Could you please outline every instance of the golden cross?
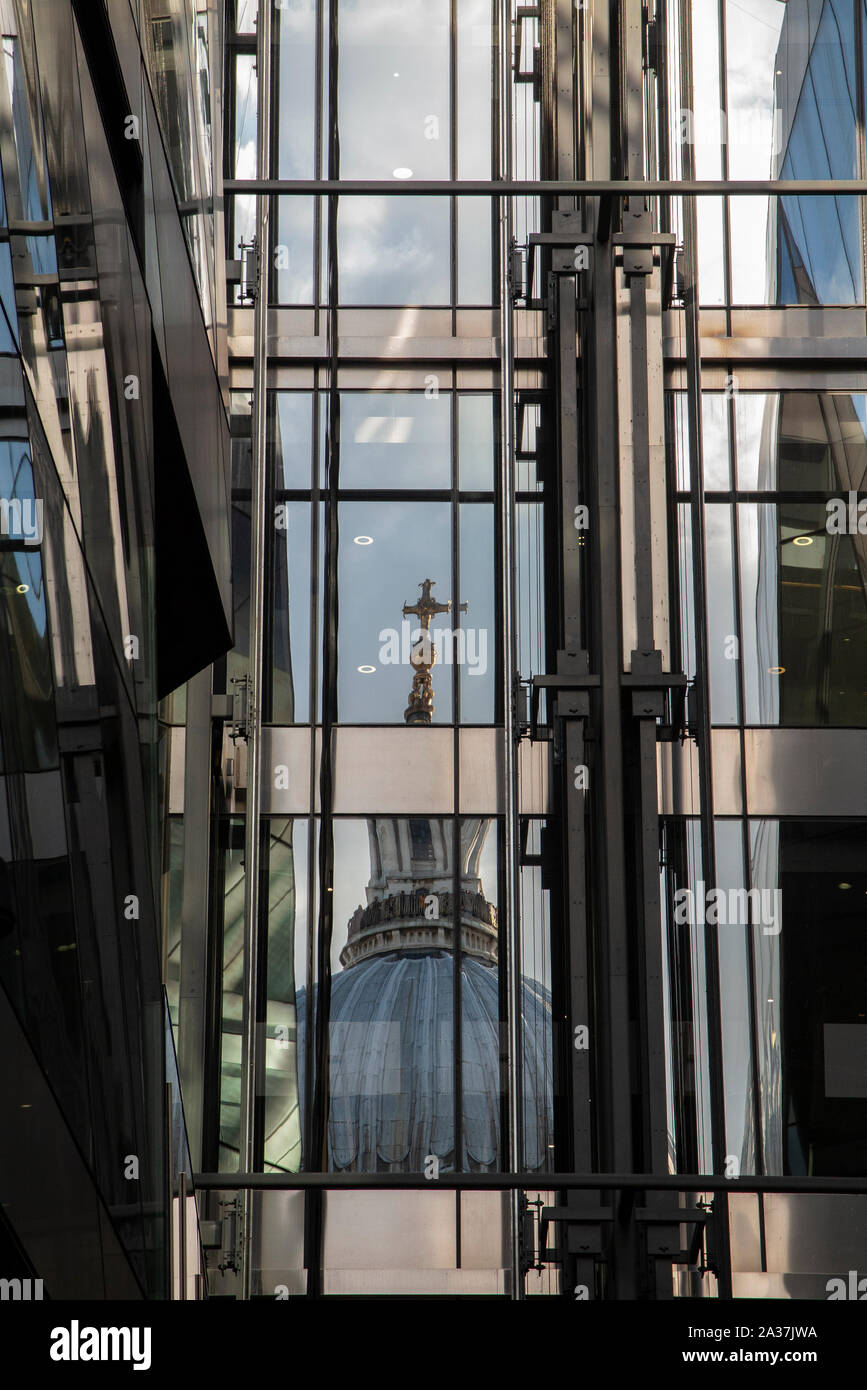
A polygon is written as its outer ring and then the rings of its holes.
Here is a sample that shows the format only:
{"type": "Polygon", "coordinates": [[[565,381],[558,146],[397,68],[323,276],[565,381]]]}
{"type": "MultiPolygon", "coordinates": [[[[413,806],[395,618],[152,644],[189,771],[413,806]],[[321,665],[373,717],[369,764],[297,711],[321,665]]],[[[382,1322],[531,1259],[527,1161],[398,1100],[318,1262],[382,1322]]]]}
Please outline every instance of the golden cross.
{"type": "MultiPolygon", "coordinates": [[[[432,598],[431,590],[436,581],[427,578],[418,585],[422,590],[422,594],[413,607],[403,603],[403,616],[418,616],[421,627],[428,631],[433,616],[451,611],[452,605],[451,600],[441,604],[432,598]]],[[[466,602],[458,606],[460,612],[467,612],[468,606],[466,602]]]]}
{"type": "MultiPolygon", "coordinates": [[[[436,651],[432,648],[430,636],[426,635],[424,639],[420,638],[409,657],[415,671],[407,708],[404,714],[405,722],[410,725],[431,725],[434,705],[431,670],[436,661],[436,651]]],[[[414,606],[403,603],[403,615],[417,617],[424,633],[429,634],[432,616],[452,611],[451,601],[441,604],[432,598],[431,590],[435,582],[427,577],[419,586],[423,592],[414,606]]],[[[468,610],[467,602],[459,605],[459,611],[464,612],[468,610]]]]}

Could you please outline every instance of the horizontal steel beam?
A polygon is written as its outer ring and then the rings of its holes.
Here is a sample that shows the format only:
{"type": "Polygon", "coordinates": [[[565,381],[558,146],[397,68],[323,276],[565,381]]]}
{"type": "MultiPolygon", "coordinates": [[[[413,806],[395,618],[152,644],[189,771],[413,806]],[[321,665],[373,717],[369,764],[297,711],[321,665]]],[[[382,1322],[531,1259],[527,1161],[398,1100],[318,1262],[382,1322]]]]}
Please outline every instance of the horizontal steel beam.
{"type": "Polygon", "coordinates": [[[867,195],[867,179],[714,180],[427,180],[229,179],[224,182],[224,192],[231,194],[251,194],[266,193],[291,195],[392,196],[430,196],[434,195],[481,196],[634,196],[832,196],[867,195]]]}
{"type": "Polygon", "coordinates": [[[517,1190],[646,1190],[650,1191],[806,1194],[846,1194],[867,1195],[867,1177],[789,1177],[747,1176],[737,1179],[698,1174],[657,1175],[649,1174],[491,1173],[443,1173],[436,1179],[427,1179],[421,1174],[299,1172],[295,1173],[198,1173],[193,1176],[198,1190],[291,1190],[312,1189],[339,1190],[517,1190]]]}

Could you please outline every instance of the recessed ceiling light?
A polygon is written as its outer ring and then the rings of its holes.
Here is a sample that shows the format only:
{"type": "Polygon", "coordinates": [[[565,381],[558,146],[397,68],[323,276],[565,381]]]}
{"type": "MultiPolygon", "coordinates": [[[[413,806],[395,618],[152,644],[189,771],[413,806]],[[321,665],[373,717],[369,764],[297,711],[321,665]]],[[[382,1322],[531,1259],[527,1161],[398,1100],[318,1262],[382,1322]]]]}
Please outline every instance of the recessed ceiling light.
{"type": "Polygon", "coordinates": [[[28,592],[30,586],[22,583],[16,587],[16,592],[19,594],[24,594],[28,592]]]}
{"type": "Polygon", "coordinates": [[[839,890],[847,890],[851,889],[852,885],[847,882],[841,882],[837,884],[839,890]]]}
{"type": "Polygon", "coordinates": [[[398,78],[399,76],[399,72],[394,72],[393,75],[394,78],[398,78]]]}
{"type": "Polygon", "coordinates": [[[372,665],[360,665],[357,669],[359,673],[366,674],[370,674],[375,672],[376,667],[372,665]]]}
{"type": "Polygon", "coordinates": [[[401,166],[393,170],[393,176],[397,179],[404,180],[412,178],[413,174],[412,170],[406,167],[401,166]]]}
{"type": "Polygon", "coordinates": [[[768,674],[780,675],[785,673],[786,668],[782,666],[774,666],[768,668],[768,674]]]}
{"type": "Polygon", "coordinates": [[[359,535],[353,539],[355,544],[361,546],[367,546],[373,544],[373,538],[365,535],[359,535]]]}
{"type": "Polygon", "coordinates": [[[813,537],[801,535],[793,538],[793,543],[797,546],[810,546],[813,542],[813,537]]]}

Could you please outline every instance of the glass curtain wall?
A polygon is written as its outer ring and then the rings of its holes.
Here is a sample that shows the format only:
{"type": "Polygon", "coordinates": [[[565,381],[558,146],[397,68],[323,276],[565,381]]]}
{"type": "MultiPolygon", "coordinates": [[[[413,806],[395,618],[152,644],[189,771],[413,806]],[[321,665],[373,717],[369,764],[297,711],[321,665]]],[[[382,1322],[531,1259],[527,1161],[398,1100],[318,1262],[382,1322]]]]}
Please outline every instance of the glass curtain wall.
{"type": "MultiPolygon", "coordinates": [[[[504,881],[502,744],[505,660],[501,588],[503,489],[498,371],[472,355],[496,329],[492,207],[488,199],[353,197],[339,198],[330,246],[326,200],[274,196],[267,276],[274,324],[325,335],[330,293],[337,291],[341,344],[327,367],[299,343],[271,351],[268,401],[266,595],[262,614],[249,612],[250,483],[247,391],[235,391],[236,648],[216,677],[228,692],[246,670],[249,624],[262,623],[267,655],[262,707],[272,751],[261,842],[268,866],[265,1050],[263,1167],[420,1172],[431,1157],[444,1169],[485,1170],[519,1162],[508,1148],[504,1075],[505,963],[501,942],[504,881]],[[415,343],[412,363],[388,362],[390,332],[415,343]],[[329,1057],[327,1076],[316,1056],[324,1029],[329,1057]]],[[[274,10],[272,170],[280,178],[490,178],[496,167],[493,6],[486,0],[319,4],[305,0],[274,10]],[[340,161],[326,134],[336,115],[340,161]]],[[[522,1166],[543,1170],[553,1149],[552,1038],[548,894],[529,865],[522,888],[533,915],[524,932],[522,1166]]],[[[223,944],[220,1162],[237,1167],[242,973],[243,824],[226,812],[220,835],[224,883],[216,889],[223,944]]],[[[544,502],[533,470],[535,417],[527,422],[519,496],[519,661],[524,677],[545,667],[544,502]]],[[[226,161],[229,176],[251,176],[256,166],[255,10],[240,6],[230,49],[226,161]]],[[[255,199],[236,194],[231,215],[235,253],[254,236],[255,199]]],[[[241,337],[251,324],[238,289],[234,322],[241,337]]]]}
{"type": "MultiPolygon", "coordinates": [[[[743,1172],[827,1173],[856,1171],[864,1140],[864,1112],[835,1069],[839,1040],[860,1046],[862,1010],[848,998],[846,952],[851,888],[860,871],[863,825],[804,816],[817,791],[816,739],[863,730],[865,720],[867,595],[859,511],[865,487],[865,383],[820,358],[814,340],[830,331],[803,310],[834,309],[840,336],[863,331],[849,315],[864,303],[863,205],[856,197],[698,199],[698,272],[703,332],[723,332],[741,365],[705,364],[702,411],[710,721],[735,761],[740,818],[716,815],[717,883],[736,914],[719,917],[727,1150],[743,1172]],[[750,815],[761,777],[775,785],[780,817],[750,815]],[[802,924],[805,912],[829,947],[820,967],[802,924]],[[744,367],[739,337],[761,337],[763,354],[744,367]],[[824,982],[810,1003],[803,978],[812,968],[824,982]]],[[[691,143],[697,178],[851,178],[864,170],[864,8],[860,0],[692,3],[694,110],[672,101],[672,164],[678,170],[685,142],[691,143]]],[[[665,889],[672,1020],[687,1025],[694,1045],[672,1060],[671,1081],[680,1098],[671,1111],[681,1165],[689,1160],[694,1125],[699,1158],[709,1155],[706,1085],[701,1080],[707,1025],[700,991],[682,988],[683,972],[700,981],[704,968],[704,923],[675,918],[679,889],[704,890],[697,820],[666,823],[665,889]]],[[[682,661],[688,676],[695,677],[695,594],[687,395],[674,388],[667,403],[682,661]]],[[[672,22],[669,53],[674,58],[680,43],[672,22]]]]}

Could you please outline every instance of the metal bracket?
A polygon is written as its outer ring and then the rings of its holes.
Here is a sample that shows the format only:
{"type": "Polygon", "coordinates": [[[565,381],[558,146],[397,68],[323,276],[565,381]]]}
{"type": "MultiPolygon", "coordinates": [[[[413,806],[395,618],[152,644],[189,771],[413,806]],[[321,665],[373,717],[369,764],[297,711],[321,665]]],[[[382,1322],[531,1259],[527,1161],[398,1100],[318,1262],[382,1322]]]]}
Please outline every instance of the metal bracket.
{"type": "Polygon", "coordinates": [[[543,689],[555,691],[569,691],[574,693],[574,705],[566,709],[558,709],[558,713],[580,718],[589,717],[589,699],[586,693],[589,689],[599,687],[600,679],[598,675],[575,673],[565,673],[558,675],[541,675],[532,677],[532,688],[530,718],[530,741],[546,741],[551,735],[540,733],[539,722],[539,712],[540,694],[543,689]]]}
{"type": "Polygon", "coordinates": [[[249,675],[232,678],[231,683],[233,687],[232,696],[232,726],[230,734],[233,743],[242,740],[246,741],[249,736],[251,725],[251,715],[252,683],[249,675]]]}
{"type": "Polygon", "coordinates": [[[260,290],[261,267],[259,251],[257,242],[254,237],[250,242],[240,242],[241,253],[240,264],[240,303],[252,305],[256,302],[260,290]]]}
{"type": "Polygon", "coordinates": [[[241,1254],[243,1239],[243,1203],[241,1197],[237,1196],[230,1199],[220,1200],[219,1205],[221,1214],[220,1223],[220,1256],[218,1267],[221,1272],[229,1270],[238,1273],[241,1269],[241,1254]]]}

